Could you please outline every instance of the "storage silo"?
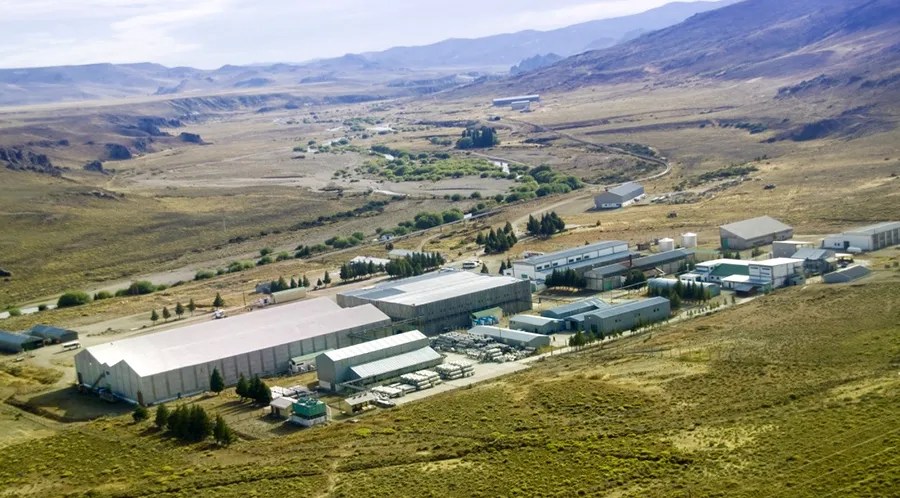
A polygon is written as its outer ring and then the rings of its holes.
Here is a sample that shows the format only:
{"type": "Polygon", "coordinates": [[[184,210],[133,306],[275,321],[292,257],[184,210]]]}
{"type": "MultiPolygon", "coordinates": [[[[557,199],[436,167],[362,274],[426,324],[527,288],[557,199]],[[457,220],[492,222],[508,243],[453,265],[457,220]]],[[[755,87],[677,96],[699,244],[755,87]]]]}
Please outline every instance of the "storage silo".
{"type": "Polygon", "coordinates": [[[658,241],[659,248],[661,252],[673,251],[675,248],[675,241],[670,238],[663,238],[658,241]]]}
{"type": "Polygon", "coordinates": [[[689,232],[681,235],[682,241],[682,247],[687,248],[697,248],[697,234],[689,232]]]}

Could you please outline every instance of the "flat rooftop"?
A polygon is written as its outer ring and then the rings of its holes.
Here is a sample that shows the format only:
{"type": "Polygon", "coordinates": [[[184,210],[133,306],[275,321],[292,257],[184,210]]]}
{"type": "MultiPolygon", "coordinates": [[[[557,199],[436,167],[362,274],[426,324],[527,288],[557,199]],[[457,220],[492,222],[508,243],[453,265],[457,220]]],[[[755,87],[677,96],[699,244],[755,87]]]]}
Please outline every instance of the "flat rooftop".
{"type": "Polygon", "coordinates": [[[369,341],[359,344],[326,352],[323,355],[333,361],[338,361],[359,356],[364,354],[418,341],[423,341],[427,344],[427,337],[421,332],[417,330],[407,332],[369,341]]]}
{"type": "Polygon", "coordinates": [[[124,360],[138,375],[146,376],[212,361],[362,326],[385,326],[390,324],[389,317],[372,305],[341,309],[335,302],[323,297],[267,308],[223,319],[216,319],[164,331],[93,346],[87,349],[96,360],[110,366],[124,360]]]}
{"type": "Polygon", "coordinates": [[[782,258],[774,258],[766,260],[758,261],[750,261],[751,265],[764,266],[777,266],[781,265],[798,263],[802,263],[804,261],[802,259],[790,258],[780,257],[782,258]]]}
{"type": "Polygon", "coordinates": [[[440,271],[415,277],[384,283],[372,287],[340,293],[344,296],[350,296],[374,301],[387,302],[413,306],[443,301],[462,295],[517,284],[523,281],[510,277],[485,275],[462,271],[440,271]]]}
{"type": "Polygon", "coordinates": [[[661,297],[654,297],[646,299],[631,301],[626,303],[616,304],[606,308],[587,313],[589,315],[593,315],[602,318],[608,318],[617,316],[623,314],[643,310],[654,306],[665,305],[669,305],[669,300],[661,297]]]}

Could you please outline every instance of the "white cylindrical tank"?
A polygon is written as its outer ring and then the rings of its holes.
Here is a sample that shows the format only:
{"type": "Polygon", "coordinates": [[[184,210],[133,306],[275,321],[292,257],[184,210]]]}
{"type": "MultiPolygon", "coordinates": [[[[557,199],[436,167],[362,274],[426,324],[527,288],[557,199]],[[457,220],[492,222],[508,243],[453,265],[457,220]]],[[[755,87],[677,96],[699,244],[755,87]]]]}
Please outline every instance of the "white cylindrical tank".
{"type": "Polygon", "coordinates": [[[685,248],[697,248],[697,235],[694,233],[687,232],[689,233],[684,233],[681,237],[682,241],[681,245],[685,248]]]}
{"type": "Polygon", "coordinates": [[[661,252],[671,251],[675,249],[675,241],[670,238],[663,238],[658,241],[659,248],[661,252]]]}

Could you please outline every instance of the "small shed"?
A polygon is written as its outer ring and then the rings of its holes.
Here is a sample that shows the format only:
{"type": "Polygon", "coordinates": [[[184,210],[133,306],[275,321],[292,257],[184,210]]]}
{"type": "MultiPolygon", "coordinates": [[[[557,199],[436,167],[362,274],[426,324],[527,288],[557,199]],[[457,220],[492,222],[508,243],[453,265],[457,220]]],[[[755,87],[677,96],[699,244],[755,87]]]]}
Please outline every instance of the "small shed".
{"type": "Polygon", "coordinates": [[[33,326],[27,333],[29,335],[40,338],[45,341],[56,344],[78,340],[79,336],[76,331],[69,330],[42,324],[33,326]]]}
{"type": "Polygon", "coordinates": [[[327,407],[323,402],[315,398],[303,398],[292,403],[292,414],[289,420],[293,423],[307,427],[327,422],[327,407]]]}
{"type": "Polygon", "coordinates": [[[269,405],[271,410],[272,415],[281,418],[288,418],[291,414],[291,410],[295,400],[287,397],[279,397],[272,400],[269,405]]]}
{"type": "Polygon", "coordinates": [[[538,334],[552,334],[560,331],[565,328],[565,322],[557,319],[539,316],[521,314],[510,317],[509,326],[510,328],[538,334]]]}
{"type": "Polygon", "coordinates": [[[19,334],[0,330],[0,351],[11,353],[18,353],[35,349],[44,346],[44,340],[38,337],[24,334],[19,334]]]}
{"type": "Polygon", "coordinates": [[[371,407],[376,398],[375,395],[369,392],[365,392],[345,398],[342,403],[342,408],[349,413],[357,413],[365,410],[371,407]]]}
{"type": "Polygon", "coordinates": [[[550,337],[546,335],[530,333],[522,331],[490,326],[476,326],[469,330],[470,334],[490,337],[496,341],[505,344],[516,347],[526,347],[537,348],[550,345],[550,337]]]}

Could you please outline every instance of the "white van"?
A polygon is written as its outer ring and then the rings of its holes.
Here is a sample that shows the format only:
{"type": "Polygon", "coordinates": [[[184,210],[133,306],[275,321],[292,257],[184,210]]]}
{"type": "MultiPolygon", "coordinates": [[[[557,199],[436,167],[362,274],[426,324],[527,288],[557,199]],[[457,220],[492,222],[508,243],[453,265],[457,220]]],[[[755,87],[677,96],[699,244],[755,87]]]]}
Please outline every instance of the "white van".
{"type": "Polygon", "coordinates": [[[478,268],[482,264],[479,260],[475,260],[473,261],[466,261],[462,264],[462,268],[467,270],[474,269],[478,268]]]}
{"type": "Polygon", "coordinates": [[[81,347],[80,342],[76,340],[75,341],[71,341],[64,343],[61,344],[63,352],[64,351],[65,351],[77,349],[81,347]]]}

